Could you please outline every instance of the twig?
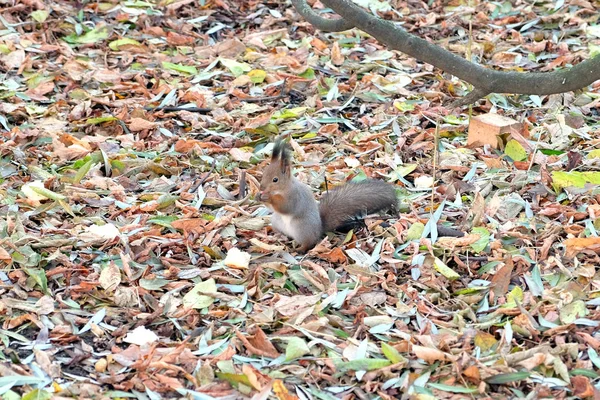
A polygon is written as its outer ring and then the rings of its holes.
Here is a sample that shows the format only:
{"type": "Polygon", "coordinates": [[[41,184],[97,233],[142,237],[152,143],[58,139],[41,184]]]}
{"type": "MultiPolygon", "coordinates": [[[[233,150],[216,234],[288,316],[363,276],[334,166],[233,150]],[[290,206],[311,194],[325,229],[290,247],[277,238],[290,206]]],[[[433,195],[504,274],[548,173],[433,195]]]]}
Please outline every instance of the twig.
{"type": "Polygon", "coordinates": [[[188,190],[189,193],[194,193],[198,188],[204,184],[209,177],[214,171],[216,166],[216,159],[213,159],[213,162],[211,168],[201,180],[196,184],[191,186],[188,190]]]}
{"type": "Polygon", "coordinates": [[[239,181],[239,188],[238,199],[243,199],[245,195],[246,187],[246,171],[244,170],[242,170],[240,174],[239,181]]]}
{"type": "Polygon", "coordinates": [[[161,111],[168,112],[185,111],[201,113],[207,113],[213,110],[212,108],[192,107],[178,106],[174,106],[152,107],[148,106],[143,108],[146,110],[156,112],[161,111]]]}

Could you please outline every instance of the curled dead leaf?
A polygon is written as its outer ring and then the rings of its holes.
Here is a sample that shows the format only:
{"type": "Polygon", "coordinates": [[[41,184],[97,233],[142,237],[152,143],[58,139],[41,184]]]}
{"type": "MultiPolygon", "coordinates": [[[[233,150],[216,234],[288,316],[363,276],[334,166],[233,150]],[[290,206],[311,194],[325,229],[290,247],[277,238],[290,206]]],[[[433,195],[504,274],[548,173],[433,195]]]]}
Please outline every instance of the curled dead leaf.
{"type": "Polygon", "coordinates": [[[133,132],[138,132],[151,129],[155,127],[156,125],[154,122],[148,121],[142,118],[134,117],[129,121],[128,128],[133,132]]]}

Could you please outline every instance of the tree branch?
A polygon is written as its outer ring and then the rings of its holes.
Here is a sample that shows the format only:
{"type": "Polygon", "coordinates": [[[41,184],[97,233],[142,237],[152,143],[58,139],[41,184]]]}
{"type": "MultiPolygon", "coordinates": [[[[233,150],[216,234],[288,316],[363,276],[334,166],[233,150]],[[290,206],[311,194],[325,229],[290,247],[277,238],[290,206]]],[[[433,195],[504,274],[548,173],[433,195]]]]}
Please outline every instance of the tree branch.
{"type": "MultiPolygon", "coordinates": [[[[566,92],[584,88],[600,78],[600,55],[582,62],[568,69],[551,72],[537,73],[538,72],[524,73],[493,70],[471,62],[451,52],[407,32],[390,21],[383,20],[367,12],[349,0],[320,0],[325,4],[339,14],[346,23],[367,32],[391,49],[398,50],[420,60],[435,66],[473,85],[474,91],[453,104],[458,105],[469,104],[490,93],[504,93],[545,95],[566,92]]],[[[291,0],[300,14],[305,16],[310,8],[305,0],[291,0]]],[[[313,14],[321,20],[330,21],[318,16],[313,14]]],[[[314,25],[319,28],[318,24],[314,25]]]]}
{"type": "Polygon", "coordinates": [[[334,32],[340,32],[354,28],[353,24],[343,19],[327,19],[322,17],[313,10],[306,2],[306,0],[290,0],[299,14],[311,24],[321,31],[334,32]]]}

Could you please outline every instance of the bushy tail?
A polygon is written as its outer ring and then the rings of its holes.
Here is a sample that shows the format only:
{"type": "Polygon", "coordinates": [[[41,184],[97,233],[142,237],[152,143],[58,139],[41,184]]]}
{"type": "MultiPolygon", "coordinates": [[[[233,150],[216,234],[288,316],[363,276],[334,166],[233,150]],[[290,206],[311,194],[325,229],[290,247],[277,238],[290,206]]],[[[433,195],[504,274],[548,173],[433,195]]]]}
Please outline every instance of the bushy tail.
{"type": "Polygon", "coordinates": [[[332,231],[347,226],[369,214],[375,213],[381,211],[388,210],[397,211],[397,198],[394,186],[384,182],[375,180],[366,180],[358,183],[349,183],[335,188],[323,195],[320,202],[319,207],[320,215],[324,231],[332,231]]]}

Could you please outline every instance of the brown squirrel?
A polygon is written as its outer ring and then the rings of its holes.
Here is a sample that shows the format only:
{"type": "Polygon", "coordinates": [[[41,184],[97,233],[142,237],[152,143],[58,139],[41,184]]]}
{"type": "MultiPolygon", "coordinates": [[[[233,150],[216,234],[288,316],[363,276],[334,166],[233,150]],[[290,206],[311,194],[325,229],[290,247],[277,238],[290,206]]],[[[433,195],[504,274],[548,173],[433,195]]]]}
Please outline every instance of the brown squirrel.
{"type": "Polygon", "coordinates": [[[304,253],[317,244],[326,232],[349,227],[356,224],[357,220],[366,215],[386,210],[397,211],[397,199],[394,186],[384,182],[370,179],[356,183],[347,183],[335,188],[323,195],[319,205],[315,199],[309,186],[296,179],[291,172],[291,158],[287,144],[282,139],[278,139],[275,144],[270,163],[264,170],[257,199],[265,203],[274,212],[271,221],[273,228],[289,237],[293,238],[300,246],[298,251],[304,253]]]}

